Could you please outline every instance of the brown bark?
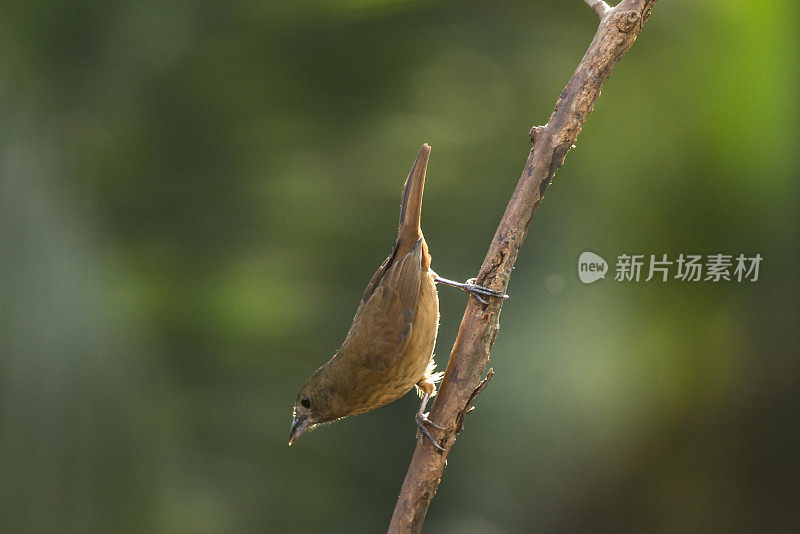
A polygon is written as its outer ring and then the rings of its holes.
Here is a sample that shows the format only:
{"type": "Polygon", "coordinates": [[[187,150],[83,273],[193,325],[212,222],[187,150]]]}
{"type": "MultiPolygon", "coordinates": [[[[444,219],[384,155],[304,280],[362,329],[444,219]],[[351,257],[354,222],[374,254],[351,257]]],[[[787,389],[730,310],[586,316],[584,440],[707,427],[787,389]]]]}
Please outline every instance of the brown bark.
{"type": "MultiPolygon", "coordinates": [[[[560,96],[546,126],[536,126],[529,132],[533,145],[518,183],[493,239],[481,268],[477,283],[495,289],[505,291],[515,262],[533,217],[554,174],[563,164],[565,156],[574,143],[604,84],[615,66],[632,45],[641,29],[655,0],[624,0],[611,9],[602,1],[589,3],[602,19],[596,34],[573,76],[560,96]]],[[[439,452],[427,439],[418,442],[398,499],[389,529],[390,533],[416,533],[421,531],[428,507],[438,487],[449,451],[463,426],[464,418],[476,396],[486,384],[480,379],[488,363],[490,350],[498,333],[499,315],[503,300],[493,298],[487,306],[470,297],[449,361],[443,381],[430,414],[430,419],[446,430],[429,429],[446,452],[439,452]]]]}

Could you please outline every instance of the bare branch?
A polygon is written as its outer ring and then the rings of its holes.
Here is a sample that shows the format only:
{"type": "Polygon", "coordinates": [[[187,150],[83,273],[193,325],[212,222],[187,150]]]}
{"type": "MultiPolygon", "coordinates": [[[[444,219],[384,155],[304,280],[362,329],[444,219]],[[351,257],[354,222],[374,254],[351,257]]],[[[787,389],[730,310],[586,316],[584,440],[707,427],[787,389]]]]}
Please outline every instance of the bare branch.
{"type": "Polygon", "coordinates": [[[607,3],[602,0],[584,0],[584,2],[592,8],[601,20],[611,9],[607,3]]]}
{"type": "MultiPolygon", "coordinates": [[[[623,0],[615,8],[605,6],[599,27],[576,71],[557,101],[555,109],[546,125],[534,127],[530,133],[533,146],[514,192],[496,232],[480,271],[477,283],[498,290],[505,291],[520,248],[545,191],[575,141],[603,86],[615,66],[633,44],[656,0],[623,0]]],[[[463,423],[463,418],[479,389],[482,374],[489,361],[489,353],[499,330],[499,315],[503,299],[491,299],[489,305],[470,299],[461,323],[442,384],[430,414],[431,419],[444,426],[445,430],[432,429],[438,442],[446,451],[439,451],[427,440],[419,440],[405,478],[389,528],[389,533],[417,533],[421,531],[428,507],[437,490],[449,452],[463,423]]]]}

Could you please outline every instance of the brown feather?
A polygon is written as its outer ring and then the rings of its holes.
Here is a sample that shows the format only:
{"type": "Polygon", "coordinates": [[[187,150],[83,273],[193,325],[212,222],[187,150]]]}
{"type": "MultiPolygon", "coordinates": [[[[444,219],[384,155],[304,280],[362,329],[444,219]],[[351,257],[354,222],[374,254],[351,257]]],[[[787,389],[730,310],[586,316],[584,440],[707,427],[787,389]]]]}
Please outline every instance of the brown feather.
{"type": "Polygon", "coordinates": [[[377,270],[368,284],[347,336],[339,351],[313,374],[301,390],[295,406],[295,418],[308,421],[311,426],[350,415],[372,410],[398,399],[415,386],[429,393],[434,393],[436,377],[432,357],[439,321],[438,297],[434,281],[435,275],[430,269],[430,255],[420,228],[421,205],[430,146],[423,145],[404,185],[398,234],[391,254],[377,270]],[[303,405],[303,399],[307,399],[309,407],[303,405]]]}

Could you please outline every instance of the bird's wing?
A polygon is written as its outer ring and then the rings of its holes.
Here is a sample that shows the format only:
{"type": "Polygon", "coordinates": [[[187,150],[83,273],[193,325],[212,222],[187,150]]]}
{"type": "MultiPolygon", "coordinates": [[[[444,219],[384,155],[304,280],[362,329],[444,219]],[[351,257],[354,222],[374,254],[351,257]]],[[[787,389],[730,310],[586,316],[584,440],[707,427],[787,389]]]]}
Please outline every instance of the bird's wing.
{"type": "Polygon", "coordinates": [[[348,335],[342,347],[341,352],[352,357],[360,356],[359,360],[371,369],[384,370],[392,366],[405,348],[411,336],[414,317],[417,309],[421,277],[422,239],[413,249],[397,261],[393,262],[367,300],[360,306],[348,335]]]}
{"type": "Polygon", "coordinates": [[[400,305],[404,312],[410,310],[412,314],[417,310],[422,270],[422,262],[424,246],[424,241],[421,237],[409,252],[395,261],[388,269],[380,282],[380,287],[397,291],[400,301],[400,305]]]}

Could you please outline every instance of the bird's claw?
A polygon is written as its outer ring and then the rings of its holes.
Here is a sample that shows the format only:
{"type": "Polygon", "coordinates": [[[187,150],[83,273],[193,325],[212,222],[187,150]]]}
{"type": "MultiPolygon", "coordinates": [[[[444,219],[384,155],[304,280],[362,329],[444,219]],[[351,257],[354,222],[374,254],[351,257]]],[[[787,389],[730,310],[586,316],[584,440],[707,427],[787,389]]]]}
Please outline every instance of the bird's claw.
{"type": "Polygon", "coordinates": [[[495,290],[482,286],[476,284],[477,278],[470,278],[465,282],[463,289],[473,295],[480,302],[484,304],[489,304],[481,295],[490,296],[505,299],[509,298],[509,295],[503,293],[503,292],[495,290]]]}
{"type": "Polygon", "coordinates": [[[459,288],[473,296],[480,302],[485,305],[489,302],[483,297],[493,297],[505,299],[509,298],[509,296],[500,291],[495,290],[476,284],[477,280],[476,278],[471,278],[464,283],[457,282],[443,278],[437,275],[435,281],[459,288]]]}
{"type": "Polygon", "coordinates": [[[438,429],[443,430],[446,428],[435,423],[429,419],[429,413],[417,413],[415,417],[418,426],[422,426],[424,424],[428,424],[438,429]]]}
{"type": "Polygon", "coordinates": [[[442,452],[446,450],[440,445],[436,441],[425,426],[426,423],[440,430],[444,430],[444,427],[440,426],[429,419],[427,413],[417,413],[415,417],[418,429],[418,437],[421,441],[423,435],[429,439],[435,448],[442,452]]]}

